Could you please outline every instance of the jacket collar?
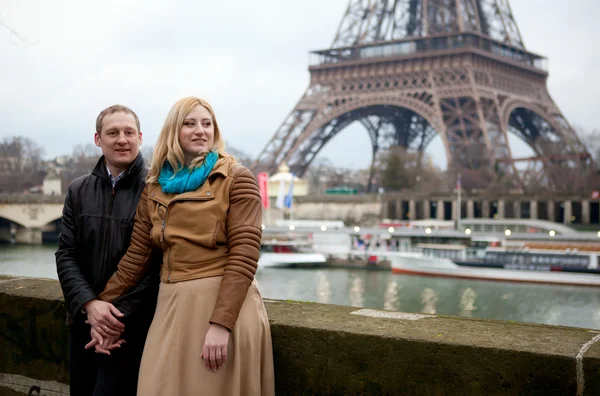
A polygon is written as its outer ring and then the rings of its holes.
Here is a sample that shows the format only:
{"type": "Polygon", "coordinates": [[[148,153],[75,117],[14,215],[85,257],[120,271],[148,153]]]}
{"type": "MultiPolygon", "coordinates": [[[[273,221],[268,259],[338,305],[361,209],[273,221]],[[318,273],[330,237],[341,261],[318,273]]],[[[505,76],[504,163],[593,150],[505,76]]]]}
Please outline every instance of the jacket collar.
{"type": "MultiPolygon", "coordinates": [[[[130,165],[123,175],[122,180],[129,176],[138,174],[144,170],[145,164],[143,157],[140,152],[135,159],[130,165]]],[[[106,169],[105,157],[106,156],[102,155],[95,166],[94,170],[92,172],[93,175],[110,183],[110,179],[108,173],[106,169]]]]}
{"type": "Polygon", "coordinates": [[[157,183],[150,186],[148,191],[150,198],[167,206],[173,199],[192,200],[203,200],[208,201],[216,198],[211,183],[217,175],[221,175],[226,178],[229,175],[230,169],[233,162],[227,158],[222,158],[218,160],[206,181],[196,190],[179,194],[168,194],[163,192],[161,186],[157,183]]]}
{"type": "Polygon", "coordinates": [[[220,174],[224,177],[228,177],[230,168],[230,163],[231,161],[227,158],[220,158],[216,163],[211,172],[209,176],[209,179],[213,177],[218,174],[220,174]]]}

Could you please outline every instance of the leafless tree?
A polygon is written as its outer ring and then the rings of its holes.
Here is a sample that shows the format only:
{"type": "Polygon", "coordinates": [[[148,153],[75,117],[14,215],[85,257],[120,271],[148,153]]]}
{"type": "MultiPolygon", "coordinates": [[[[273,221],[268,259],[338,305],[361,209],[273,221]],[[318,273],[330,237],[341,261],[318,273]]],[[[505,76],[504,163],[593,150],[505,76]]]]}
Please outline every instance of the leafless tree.
{"type": "Polygon", "coordinates": [[[0,172],[2,176],[0,179],[0,191],[12,193],[22,193],[33,187],[38,186],[42,184],[44,175],[43,156],[44,151],[42,147],[32,140],[28,138],[20,137],[11,137],[0,140],[0,172]]]}
{"type": "Polygon", "coordinates": [[[600,171],[600,129],[595,129],[588,131],[581,127],[577,127],[576,130],[578,134],[584,145],[592,157],[594,161],[594,167],[596,171],[600,171]]]}
{"type": "Polygon", "coordinates": [[[309,189],[312,194],[325,194],[326,190],[334,188],[346,188],[351,190],[355,190],[360,193],[365,192],[368,181],[368,170],[355,169],[351,169],[340,167],[336,167],[327,157],[315,159],[304,175],[309,184],[309,189]]]}
{"type": "Polygon", "coordinates": [[[140,150],[141,153],[144,159],[146,166],[150,166],[153,157],[154,147],[152,146],[145,146],[143,145],[140,150]]]}
{"type": "Polygon", "coordinates": [[[386,191],[415,190],[423,192],[438,192],[443,185],[440,171],[433,163],[432,159],[428,154],[418,151],[414,152],[406,150],[403,146],[395,146],[381,153],[377,161],[376,166],[379,171],[378,174],[379,186],[386,191]]]}

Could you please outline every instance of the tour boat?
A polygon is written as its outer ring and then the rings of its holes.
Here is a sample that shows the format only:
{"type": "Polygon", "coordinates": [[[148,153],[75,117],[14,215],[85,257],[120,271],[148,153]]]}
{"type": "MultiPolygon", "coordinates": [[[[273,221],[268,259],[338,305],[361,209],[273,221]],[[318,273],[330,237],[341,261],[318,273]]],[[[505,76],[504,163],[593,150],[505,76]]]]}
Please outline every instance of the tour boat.
{"type": "Polygon", "coordinates": [[[594,252],[564,251],[557,251],[540,249],[515,251],[503,247],[501,248],[487,248],[484,253],[483,258],[473,258],[460,260],[440,257],[429,250],[409,255],[394,255],[390,256],[392,272],[402,274],[471,279],[568,285],[600,287],[600,269],[598,265],[598,254],[594,252]]]}
{"type": "Polygon", "coordinates": [[[314,251],[311,241],[271,239],[262,241],[261,246],[260,256],[258,264],[258,268],[265,267],[301,267],[321,266],[325,264],[327,260],[325,255],[314,251]]]}

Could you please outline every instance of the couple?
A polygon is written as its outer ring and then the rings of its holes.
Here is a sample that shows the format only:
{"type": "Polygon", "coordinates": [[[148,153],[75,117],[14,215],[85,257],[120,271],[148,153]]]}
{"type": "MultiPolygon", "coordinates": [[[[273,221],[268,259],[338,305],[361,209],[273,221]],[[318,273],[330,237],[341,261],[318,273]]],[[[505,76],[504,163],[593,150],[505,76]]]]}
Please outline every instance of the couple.
{"type": "Polygon", "coordinates": [[[150,169],[146,170],[139,150],[142,140],[139,118],[131,109],[117,104],[102,111],[96,121],[95,144],[101,148],[103,154],[92,173],[71,182],[65,201],[56,265],[67,308],[70,333],[69,371],[71,396],[130,395],[159,395],[274,395],[274,373],[271,338],[267,314],[255,279],[261,236],[261,199],[254,175],[224,151],[224,143],[212,107],[202,99],[187,96],[174,104],[167,117],[156,144],[150,169]]]}

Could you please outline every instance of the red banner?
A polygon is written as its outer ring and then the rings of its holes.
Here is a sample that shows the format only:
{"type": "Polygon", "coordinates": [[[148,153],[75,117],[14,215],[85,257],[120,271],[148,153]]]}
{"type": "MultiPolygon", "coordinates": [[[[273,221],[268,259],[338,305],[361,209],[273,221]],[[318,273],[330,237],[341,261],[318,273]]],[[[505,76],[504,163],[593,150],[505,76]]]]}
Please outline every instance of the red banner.
{"type": "Polygon", "coordinates": [[[268,183],[268,173],[264,172],[262,172],[257,174],[257,179],[263,207],[264,209],[268,209],[269,207],[268,183]]]}

